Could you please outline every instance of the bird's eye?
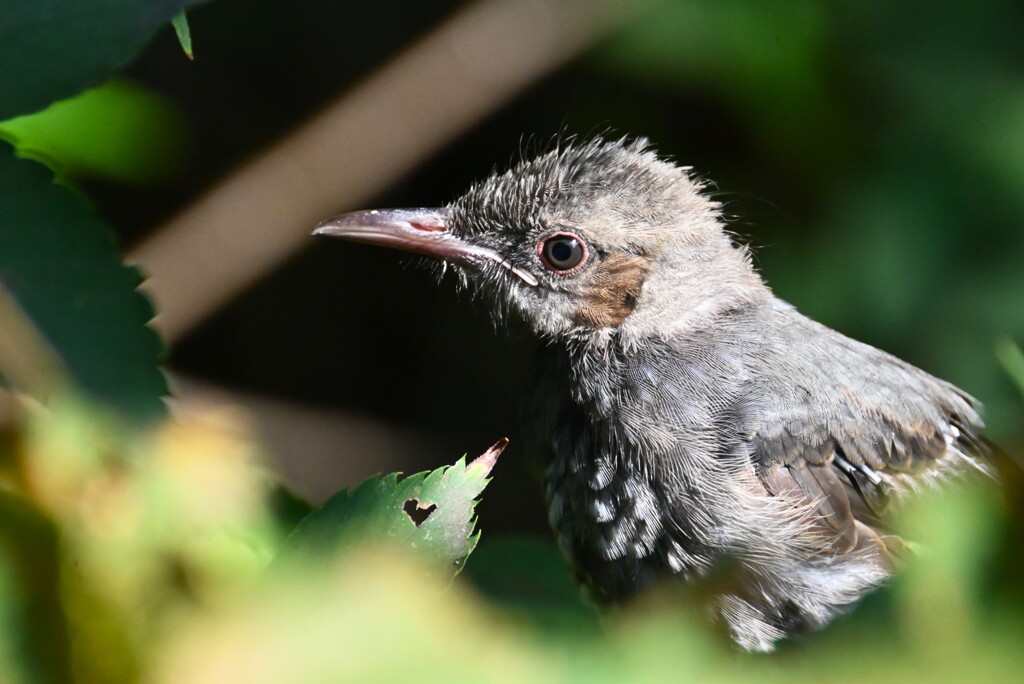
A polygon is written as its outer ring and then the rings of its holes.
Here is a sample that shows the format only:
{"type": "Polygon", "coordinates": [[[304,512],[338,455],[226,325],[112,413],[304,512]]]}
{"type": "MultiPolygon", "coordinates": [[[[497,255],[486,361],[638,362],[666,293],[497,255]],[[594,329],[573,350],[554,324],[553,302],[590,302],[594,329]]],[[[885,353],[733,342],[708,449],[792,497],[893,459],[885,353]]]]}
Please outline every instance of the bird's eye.
{"type": "Polygon", "coordinates": [[[584,265],[589,255],[586,244],[577,236],[569,233],[556,233],[545,238],[538,244],[537,251],[543,263],[548,269],[558,273],[565,274],[584,265]]]}

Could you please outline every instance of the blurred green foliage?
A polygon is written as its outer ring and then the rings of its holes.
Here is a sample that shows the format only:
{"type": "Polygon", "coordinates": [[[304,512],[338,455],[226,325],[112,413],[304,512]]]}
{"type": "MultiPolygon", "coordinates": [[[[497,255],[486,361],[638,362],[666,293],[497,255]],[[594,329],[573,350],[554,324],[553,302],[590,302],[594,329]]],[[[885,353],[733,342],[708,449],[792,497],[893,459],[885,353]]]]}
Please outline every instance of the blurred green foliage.
{"type": "Polygon", "coordinates": [[[1005,339],[1000,341],[997,347],[997,354],[1000,361],[1008,374],[1013,380],[1023,395],[1024,393],[1024,353],[1016,344],[1011,341],[1005,339]]]}
{"type": "MultiPolygon", "coordinates": [[[[767,184],[749,173],[782,178],[789,187],[763,199],[776,203],[787,194],[800,208],[743,215],[751,203],[722,192],[727,212],[741,206],[736,232],[753,236],[760,266],[777,292],[816,319],[912,360],[982,398],[993,435],[1020,440],[1022,403],[993,354],[997,338],[1024,339],[1024,131],[1024,56],[1019,38],[1024,19],[1021,3],[987,0],[966,6],[952,1],[896,3],[841,1],[666,0],[595,54],[595,67],[617,79],[644,82],[661,93],[695,92],[715,102],[748,138],[756,166],[741,168],[729,161],[729,150],[707,153],[719,188],[744,191],[767,184]]],[[[662,148],[685,147],[689,121],[649,119],[644,131],[662,148]]]]}
{"type": "MultiPolygon", "coordinates": [[[[354,549],[366,540],[417,551],[432,562],[427,585],[457,573],[476,541],[471,511],[496,455],[407,478],[377,478],[315,511],[288,537],[286,561],[265,572],[291,527],[275,515],[270,496],[274,483],[242,415],[226,407],[206,407],[184,412],[175,421],[138,429],[72,398],[52,397],[48,410],[26,402],[0,456],[5,472],[0,510],[0,652],[9,656],[0,663],[1,681],[136,681],[164,673],[175,679],[179,663],[164,664],[180,640],[189,641],[193,631],[251,611],[264,612],[285,630],[307,601],[323,607],[335,590],[340,559],[376,573],[376,561],[354,549]],[[406,506],[411,498],[434,507],[425,520],[414,520],[406,506]],[[68,636],[54,642],[52,634],[68,636]]],[[[309,616],[325,633],[301,632],[301,640],[313,644],[337,638],[335,606],[327,613],[309,616]]],[[[333,657],[316,667],[338,667],[333,657]]],[[[295,654],[281,652],[285,662],[295,654]]]]}
{"type": "Polygon", "coordinates": [[[702,615],[700,589],[682,593],[671,587],[599,622],[580,600],[551,542],[500,539],[481,549],[480,566],[450,585],[453,567],[393,524],[412,488],[426,501],[432,483],[468,476],[476,484],[436,499],[437,533],[452,532],[466,542],[465,512],[484,481],[471,464],[411,478],[409,488],[393,478],[375,479],[353,492],[344,511],[336,502],[311,515],[320,540],[336,554],[290,548],[294,562],[269,564],[288,534],[269,504],[273,483],[242,414],[227,407],[193,407],[175,420],[141,430],[130,428],[101,411],[65,398],[44,409],[26,403],[1,455],[6,468],[0,520],[0,679],[6,682],[102,681],[211,682],[351,681],[588,682],[820,682],[824,674],[838,681],[1013,681],[1021,666],[1019,604],[998,600],[990,582],[1009,507],[1020,503],[986,482],[918,502],[907,514],[905,528],[923,549],[892,588],[856,614],[827,631],[784,646],[777,656],[740,656],[702,615]],[[354,524],[369,535],[346,534],[345,525],[354,524]],[[328,536],[323,516],[335,516],[328,536]]]}

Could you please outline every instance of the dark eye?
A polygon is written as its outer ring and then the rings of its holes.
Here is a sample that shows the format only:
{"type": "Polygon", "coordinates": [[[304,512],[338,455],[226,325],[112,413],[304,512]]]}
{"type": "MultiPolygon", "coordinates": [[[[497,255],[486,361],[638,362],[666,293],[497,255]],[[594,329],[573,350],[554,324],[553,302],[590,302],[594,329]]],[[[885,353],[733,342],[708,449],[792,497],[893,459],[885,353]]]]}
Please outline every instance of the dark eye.
{"type": "Polygon", "coordinates": [[[538,244],[538,253],[545,266],[551,270],[560,273],[566,273],[584,264],[588,257],[588,250],[586,245],[578,236],[567,233],[557,233],[547,237],[538,244]]]}

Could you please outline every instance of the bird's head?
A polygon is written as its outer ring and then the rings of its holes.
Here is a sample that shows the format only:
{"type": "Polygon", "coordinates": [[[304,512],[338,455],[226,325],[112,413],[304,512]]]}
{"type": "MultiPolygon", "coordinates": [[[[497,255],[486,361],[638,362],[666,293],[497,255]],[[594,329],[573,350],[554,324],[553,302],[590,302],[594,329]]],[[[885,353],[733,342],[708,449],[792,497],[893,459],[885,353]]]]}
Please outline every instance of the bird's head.
{"type": "Polygon", "coordinates": [[[564,339],[618,331],[640,336],[663,335],[703,326],[724,311],[765,296],[768,291],[751,266],[747,249],[734,244],[724,229],[718,205],[701,193],[702,185],[685,169],[658,158],[643,141],[598,141],[562,147],[479,182],[450,205],[440,209],[374,210],[343,215],[321,223],[314,233],[396,248],[432,257],[454,266],[464,282],[489,294],[498,312],[517,311],[541,336],[564,339]]]}

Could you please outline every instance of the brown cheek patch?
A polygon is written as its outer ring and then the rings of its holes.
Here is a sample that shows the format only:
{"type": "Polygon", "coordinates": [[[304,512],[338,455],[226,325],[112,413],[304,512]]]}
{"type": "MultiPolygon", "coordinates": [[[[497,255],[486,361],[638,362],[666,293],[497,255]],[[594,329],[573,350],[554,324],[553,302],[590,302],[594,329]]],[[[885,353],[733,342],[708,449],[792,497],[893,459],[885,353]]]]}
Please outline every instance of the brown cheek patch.
{"type": "Polygon", "coordinates": [[[589,283],[582,293],[583,302],[578,312],[578,320],[583,323],[595,327],[618,326],[631,314],[635,307],[650,267],[650,260],[644,257],[626,253],[612,253],[595,265],[595,271],[591,274],[589,283]]]}

